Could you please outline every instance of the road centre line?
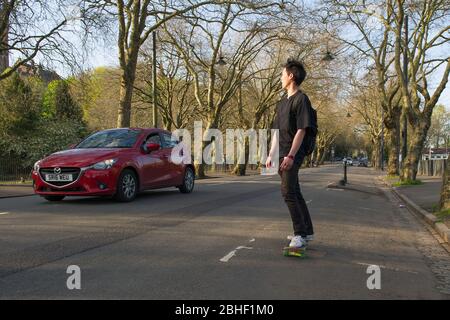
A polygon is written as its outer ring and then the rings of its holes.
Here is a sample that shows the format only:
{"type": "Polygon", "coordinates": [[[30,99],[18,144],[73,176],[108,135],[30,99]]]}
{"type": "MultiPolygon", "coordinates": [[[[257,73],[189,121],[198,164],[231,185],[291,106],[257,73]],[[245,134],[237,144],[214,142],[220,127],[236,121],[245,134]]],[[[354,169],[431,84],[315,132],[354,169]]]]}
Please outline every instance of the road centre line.
{"type": "MultiPolygon", "coordinates": [[[[228,262],[231,258],[235,256],[238,250],[244,249],[248,249],[250,250],[254,248],[252,247],[243,246],[239,246],[235,248],[235,250],[230,251],[230,252],[219,260],[222,262],[228,262]]],[[[254,237],[253,239],[249,240],[250,244],[251,243],[255,241],[254,237]]]]}

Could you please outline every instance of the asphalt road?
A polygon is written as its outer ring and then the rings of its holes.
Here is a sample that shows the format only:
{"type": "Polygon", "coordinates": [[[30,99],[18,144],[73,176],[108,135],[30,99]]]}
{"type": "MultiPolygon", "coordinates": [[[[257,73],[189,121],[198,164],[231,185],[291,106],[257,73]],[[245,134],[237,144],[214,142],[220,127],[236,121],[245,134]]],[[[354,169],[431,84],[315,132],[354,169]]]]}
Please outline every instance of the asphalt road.
{"type": "Polygon", "coordinates": [[[292,232],[289,214],[280,194],[278,176],[253,176],[198,180],[193,194],[180,194],[176,188],[145,192],[132,203],[118,203],[108,198],[69,198],[59,203],[50,203],[36,196],[0,200],[0,299],[297,299],[450,299],[450,264],[449,255],[419,221],[403,208],[391,194],[378,185],[375,172],[366,168],[349,168],[349,180],[354,190],[327,189],[328,184],[341,178],[341,168],[336,165],[319,168],[301,170],[301,185],[315,224],[316,239],[309,245],[307,259],[286,258],[280,252],[287,243],[286,236],[292,232]],[[81,290],[69,290],[65,284],[69,276],[66,272],[69,265],[78,265],[81,270],[81,290]],[[381,289],[368,290],[368,265],[379,265],[381,272],[381,289]]]}

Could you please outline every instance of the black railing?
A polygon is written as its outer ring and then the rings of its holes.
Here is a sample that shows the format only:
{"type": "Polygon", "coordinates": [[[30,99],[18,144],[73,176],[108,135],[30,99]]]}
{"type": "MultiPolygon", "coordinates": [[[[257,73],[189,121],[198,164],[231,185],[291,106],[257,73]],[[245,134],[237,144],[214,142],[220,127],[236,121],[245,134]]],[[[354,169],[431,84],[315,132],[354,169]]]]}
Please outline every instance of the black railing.
{"type": "Polygon", "coordinates": [[[31,176],[32,168],[31,166],[23,165],[19,159],[11,158],[4,158],[0,157],[0,185],[15,184],[31,184],[31,176]]]}

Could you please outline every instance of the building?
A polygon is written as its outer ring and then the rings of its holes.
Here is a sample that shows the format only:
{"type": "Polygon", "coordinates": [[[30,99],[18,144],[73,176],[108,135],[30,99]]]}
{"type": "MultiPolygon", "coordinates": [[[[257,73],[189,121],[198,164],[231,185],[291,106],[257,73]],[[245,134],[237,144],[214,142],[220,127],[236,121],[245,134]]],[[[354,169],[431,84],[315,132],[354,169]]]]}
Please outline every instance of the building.
{"type": "Polygon", "coordinates": [[[439,160],[448,159],[449,157],[450,149],[444,148],[430,148],[428,149],[424,149],[424,152],[422,156],[422,160],[430,160],[428,159],[435,160],[439,160]]]}
{"type": "Polygon", "coordinates": [[[54,80],[61,80],[61,77],[54,71],[43,68],[42,65],[38,64],[36,65],[32,60],[31,63],[22,65],[17,69],[17,71],[21,77],[29,77],[33,76],[37,77],[41,79],[46,83],[48,83],[54,80]]]}

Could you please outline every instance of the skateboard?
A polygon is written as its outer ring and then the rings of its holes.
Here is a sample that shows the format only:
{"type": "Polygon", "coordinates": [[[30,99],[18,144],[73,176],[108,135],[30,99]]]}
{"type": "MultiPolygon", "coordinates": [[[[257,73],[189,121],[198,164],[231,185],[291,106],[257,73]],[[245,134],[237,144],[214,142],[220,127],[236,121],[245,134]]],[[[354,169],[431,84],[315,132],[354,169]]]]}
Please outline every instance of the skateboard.
{"type": "Polygon", "coordinates": [[[306,257],[306,247],[300,247],[302,248],[296,247],[290,247],[288,246],[283,248],[283,255],[288,257],[290,256],[294,257],[298,257],[302,258],[306,257]]]}

